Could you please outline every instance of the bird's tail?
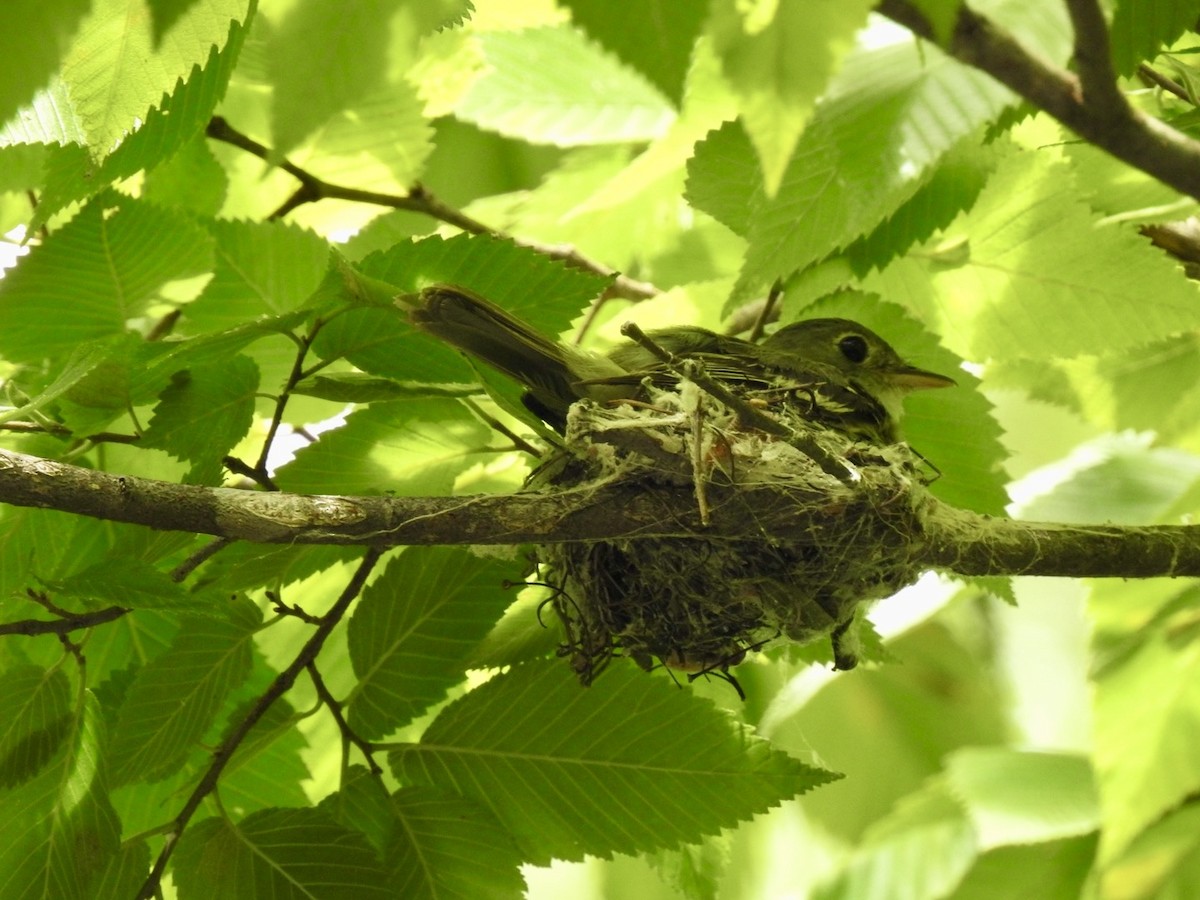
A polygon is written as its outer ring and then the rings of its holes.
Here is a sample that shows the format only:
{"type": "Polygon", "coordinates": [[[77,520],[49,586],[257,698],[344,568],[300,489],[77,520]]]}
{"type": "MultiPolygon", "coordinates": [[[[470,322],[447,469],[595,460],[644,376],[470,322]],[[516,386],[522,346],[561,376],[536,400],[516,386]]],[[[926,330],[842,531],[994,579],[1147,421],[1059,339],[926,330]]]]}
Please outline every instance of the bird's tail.
{"type": "Polygon", "coordinates": [[[580,397],[579,380],[592,372],[579,372],[583,354],[552,341],[489,300],[457,286],[438,284],[422,290],[413,301],[400,304],[409,308],[410,321],[419,329],[436,336],[516,380],[528,389],[533,402],[526,401],[530,408],[559,428],[570,405],[580,397]]]}

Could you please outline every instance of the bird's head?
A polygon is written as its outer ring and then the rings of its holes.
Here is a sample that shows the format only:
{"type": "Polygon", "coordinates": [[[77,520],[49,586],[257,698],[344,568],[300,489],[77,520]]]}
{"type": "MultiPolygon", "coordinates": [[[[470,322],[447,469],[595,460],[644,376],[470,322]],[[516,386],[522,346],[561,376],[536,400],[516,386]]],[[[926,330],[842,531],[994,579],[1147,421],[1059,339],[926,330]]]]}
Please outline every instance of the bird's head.
{"type": "Polygon", "coordinates": [[[768,337],[761,346],[762,361],[779,368],[802,370],[814,363],[833,368],[874,396],[895,416],[899,417],[902,398],[910,391],[953,386],[956,382],[952,378],[910,365],[881,337],[861,324],[843,318],[818,318],[787,325],[768,337]]]}

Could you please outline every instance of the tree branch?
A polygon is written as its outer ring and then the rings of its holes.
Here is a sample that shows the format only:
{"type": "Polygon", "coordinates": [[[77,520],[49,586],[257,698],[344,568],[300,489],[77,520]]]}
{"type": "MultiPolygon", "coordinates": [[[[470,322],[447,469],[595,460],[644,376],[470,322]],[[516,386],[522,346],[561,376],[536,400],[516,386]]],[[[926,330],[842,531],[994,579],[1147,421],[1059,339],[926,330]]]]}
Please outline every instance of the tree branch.
{"type": "Polygon", "coordinates": [[[399,545],[503,545],[673,538],[714,541],[783,542],[820,548],[828,545],[828,535],[853,533],[862,551],[963,575],[1027,575],[1085,577],[1200,576],[1200,526],[1101,527],[1019,522],[979,515],[942,504],[892,466],[860,468],[858,480],[847,484],[825,476],[782,488],[779,484],[733,487],[716,483],[706,486],[711,508],[709,525],[702,526],[690,485],[650,485],[642,481],[553,491],[455,497],[381,497],[313,496],[182,485],[100,472],[0,450],[0,503],[49,508],[164,530],[181,530],[261,543],[363,545],[381,548],[399,545]]]}
{"type": "MultiPolygon", "coordinates": [[[[511,237],[472,218],[442,201],[420,184],[416,184],[404,195],[368,191],[328,182],[285,159],[277,165],[300,182],[300,186],[269,218],[280,218],[305,203],[328,199],[336,199],[369,204],[424,214],[473,234],[487,234],[510,239],[521,245],[571,266],[614,279],[606,292],[607,296],[636,300],[647,299],[660,293],[659,289],[650,283],[629,278],[565,245],[550,245],[511,237]]],[[[214,116],[205,130],[208,137],[233,145],[270,163],[274,163],[269,148],[236,130],[222,117],[214,116]]]]}
{"type": "MultiPolygon", "coordinates": [[[[952,34],[943,49],[958,60],[982,70],[1101,149],[1187,195],[1200,199],[1200,144],[1162,122],[1129,106],[1118,90],[1108,57],[1108,37],[1100,11],[1093,0],[1069,0],[1068,5],[1076,35],[1075,50],[1080,71],[1078,77],[1024,48],[1002,28],[962,4],[952,34]]],[[[918,7],[907,0],[881,0],[878,11],[920,37],[937,43],[932,25],[918,7]]]]}
{"type": "Polygon", "coordinates": [[[272,704],[290,690],[299,674],[315,661],[325,642],[363,588],[367,578],[382,554],[380,550],[372,549],[367,551],[347,586],[292,662],[280,672],[246,715],[213,752],[210,765],[174,820],[163,847],[148,878],[137,895],[138,900],[148,900],[157,894],[162,877],[182,833],[206,796],[215,790],[221,773],[245,738],[266,713],[272,704]]]}
{"type": "Polygon", "coordinates": [[[30,619],[4,623],[0,623],[0,635],[17,635],[32,636],[50,634],[65,635],[73,631],[92,627],[116,620],[130,611],[126,608],[113,606],[92,612],[73,614],[68,614],[62,618],[55,620],[30,619]]]}

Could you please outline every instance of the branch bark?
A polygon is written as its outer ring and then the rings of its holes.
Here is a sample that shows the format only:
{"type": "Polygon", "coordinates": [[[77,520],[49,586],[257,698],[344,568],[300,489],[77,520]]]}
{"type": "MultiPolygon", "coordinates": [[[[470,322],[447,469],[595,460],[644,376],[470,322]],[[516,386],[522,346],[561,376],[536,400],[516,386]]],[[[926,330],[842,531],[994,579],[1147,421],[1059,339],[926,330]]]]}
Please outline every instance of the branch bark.
{"type": "Polygon", "coordinates": [[[826,487],[802,493],[709,485],[710,522],[702,526],[691,486],[653,486],[615,482],[599,488],[455,497],[383,497],[315,496],[182,485],[102,472],[0,450],[0,501],[20,506],[48,508],[163,530],[177,530],[261,543],[361,545],[368,546],[552,543],[697,537],[709,540],[775,541],[818,546],[828,544],[823,535],[851,531],[877,552],[918,565],[963,575],[1022,575],[1088,577],[1200,576],[1200,526],[1085,526],[1021,522],[979,515],[942,504],[921,487],[875,466],[870,476],[850,485],[829,477],[826,487]]]}
{"type": "MultiPolygon", "coordinates": [[[[998,25],[962,4],[950,39],[941,47],[956,59],[984,71],[1094,145],[1185,194],[1200,199],[1200,144],[1164,123],[1129,106],[1117,86],[1109,58],[1108,33],[1100,10],[1094,0],[1067,0],[1075,35],[1075,53],[1078,76],[1029,51],[998,25]]],[[[931,22],[917,6],[907,0],[881,0],[878,11],[922,38],[938,44],[931,22]]]]}

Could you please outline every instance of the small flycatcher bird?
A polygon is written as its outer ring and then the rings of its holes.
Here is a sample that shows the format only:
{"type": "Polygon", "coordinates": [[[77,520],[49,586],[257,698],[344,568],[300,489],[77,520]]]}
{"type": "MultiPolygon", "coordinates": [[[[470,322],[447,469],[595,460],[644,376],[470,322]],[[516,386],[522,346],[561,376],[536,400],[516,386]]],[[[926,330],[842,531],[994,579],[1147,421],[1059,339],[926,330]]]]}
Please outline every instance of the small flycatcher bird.
{"type": "MultiPolygon", "coordinates": [[[[800,403],[805,417],[821,425],[876,444],[896,443],[904,395],[914,390],[955,385],[951,378],[907,364],[888,343],[865,326],[842,318],[818,318],[785,325],[759,344],[689,325],[651,331],[648,337],[677,358],[699,360],[710,378],[753,395],[757,400],[800,403]]],[[[583,398],[604,401],[638,398],[644,379],[669,383],[678,379],[648,350],[631,342],[619,346],[605,356],[553,341],[483,297],[457,286],[440,284],[422,290],[411,306],[405,297],[412,323],[525,385],[524,405],[561,433],[571,404],[583,398]]]]}

